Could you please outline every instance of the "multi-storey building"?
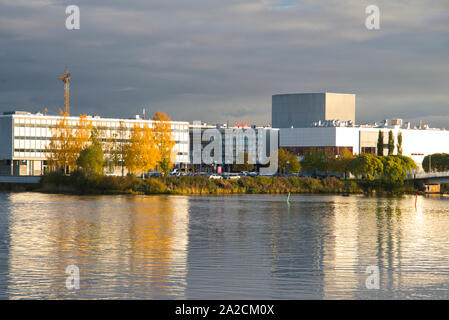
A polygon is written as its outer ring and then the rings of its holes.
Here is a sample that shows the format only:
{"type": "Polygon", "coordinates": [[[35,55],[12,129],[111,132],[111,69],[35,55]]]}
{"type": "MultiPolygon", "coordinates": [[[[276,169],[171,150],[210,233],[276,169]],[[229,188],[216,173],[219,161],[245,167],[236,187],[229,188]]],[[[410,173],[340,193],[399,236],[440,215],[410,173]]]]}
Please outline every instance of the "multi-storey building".
{"type": "Polygon", "coordinates": [[[412,128],[409,123],[402,125],[402,119],[393,119],[389,125],[387,120],[381,124],[349,126],[343,123],[327,122],[329,123],[315,123],[314,127],[304,128],[289,128],[280,130],[280,147],[287,149],[301,157],[307,150],[314,149],[322,149],[326,148],[332,150],[336,155],[343,149],[348,149],[354,154],[367,153],[374,154],[378,154],[378,145],[379,131],[383,131],[383,154],[388,155],[388,138],[390,130],[393,134],[395,148],[393,154],[397,154],[398,139],[399,133],[402,137],[402,154],[411,157],[419,167],[425,156],[434,153],[449,153],[449,131],[442,129],[431,128],[423,125],[412,128]]]}
{"type": "MultiPolygon", "coordinates": [[[[46,168],[47,162],[47,153],[46,149],[49,143],[57,123],[61,120],[62,116],[53,116],[16,111],[5,113],[0,116],[0,131],[2,142],[0,145],[0,175],[27,176],[31,176],[42,175],[46,168]]],[[[113,141],[123,144],[129,139],[131,130],[136,126],[147,124],[151,127],[154,121],[141,119],[137,115],[135,119],[120,119],[93,117],[88,116],[87,119],[99,132],[100,139],[104,142],[113,141]]],[[[175,165],[183,167],[189,163],[189,122],[170,121],[175,143],[174,150],[176,157],[175,165]]],[[[80,117],[67,117],[69,127],[76,128],[79,122],[80,117]]]]}
{"type": "MultiPolygon", "coordinates": [[[[235,126],[231,127],[226,124],[209,125],[204,123],[198,124],[193,123],[190,127],[190,165],[195,171],[218,169],[213,167],[222,166],[224,171],[230,171],[231,165],[237,163],[242,152],[250,155],[252,154],[256,156],[255,166],[257,170],[261,165],[265,165],[258,156],[262,154],[267,157],[271,154],[270,150],[272,146],[277,150],[279,136],[278,133],[279,129],[274,129],[267,126],[250,126],[246,124],[242,126],[235,126]],[[212,143],[217,137],[219,134],[221,152],[221,156],[213,163],[204,163],[204,153],[209,151],[206,147],[212,143]]],[[[212,150],[210,155],[213,156],[215,150],[212,150]]]]}

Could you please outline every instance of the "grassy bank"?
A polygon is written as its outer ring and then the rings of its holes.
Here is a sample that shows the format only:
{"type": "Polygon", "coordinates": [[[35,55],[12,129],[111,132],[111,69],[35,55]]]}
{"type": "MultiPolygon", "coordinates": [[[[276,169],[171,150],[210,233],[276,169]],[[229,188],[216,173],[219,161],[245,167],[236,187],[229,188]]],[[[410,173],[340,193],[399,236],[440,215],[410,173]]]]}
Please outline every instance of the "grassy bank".
{"type": "Polygon", "coordinates": [[[60,173],[55,172],[45,175],[42,179],[39,191],[50,193],[95,194],[168,194],[191,195],[216,195],[239,194],[267,194],[300,193],[321,193],[325,194],[356,193],[396,194],[407,193],[413,193],[417,191],[412,184],[390,185],[380,181],[341,180],[333,177],[322,179],[295,177],[247,177],[236,180],[216,180],[205,177],[192,177],[188,176],[180,177],[138,179],[134,176],[118,177],[86,174],[81,171],[76,171],[70,176],[65,176],[60,173]]]}

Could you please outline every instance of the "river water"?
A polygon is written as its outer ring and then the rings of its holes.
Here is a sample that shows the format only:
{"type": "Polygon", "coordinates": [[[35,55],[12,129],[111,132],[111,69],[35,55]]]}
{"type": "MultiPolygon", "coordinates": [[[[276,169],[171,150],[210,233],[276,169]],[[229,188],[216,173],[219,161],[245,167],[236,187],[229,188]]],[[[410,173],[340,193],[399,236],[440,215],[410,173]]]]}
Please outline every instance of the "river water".
{"type": "Polygon", "coordinates": [[[120,299],[346,299],[449,298],[449,196],[418,197],[416,204],[414,195],[392,198],[356,196],[317,196],[291,195],[289,206],[284,195],[248,195],[217,197],[163,196],[74,196],[31,193],[0,193],[0,299],[101,299],[105,298],[120,299]],[[80,275],[79,290],[70,290],[66,288],[67,266],[77,266],[80,275]]]}

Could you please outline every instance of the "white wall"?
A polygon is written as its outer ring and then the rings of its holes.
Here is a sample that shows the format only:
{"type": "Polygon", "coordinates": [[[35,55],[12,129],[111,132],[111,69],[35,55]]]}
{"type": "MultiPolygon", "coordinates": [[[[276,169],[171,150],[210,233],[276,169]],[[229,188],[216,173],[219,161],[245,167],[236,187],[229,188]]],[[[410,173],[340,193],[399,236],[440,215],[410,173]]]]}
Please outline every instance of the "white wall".
{"type": "Polygon", "coordinates": [[[280,147],[293,147],[302,146],[306,147],[311,146],[336,146],[336,127],[313,127],[311,128],[294,128],[280,129],[280,147]]]}
{"type": "Polygon", "coordinates": [[[395,138],[395,147],[394,154],[397,154],[397,138],[399,130],[402,134],[402,143],[403,155],[411,157],[419,166],[422,163],[424,156],[435,153],[449,153],[449,131],[431,129],[425,130],[410,129],[390,128],[338,127],[316,127],[312,128],[298,128],[280,129],[280,147],[309,147],[314,146],[321,147],[326,146],[353,147],[353,153],[359,153],[360,147],[360,131],[378,132],[380,130],[384,131],[385,142],[388,138],[388,133],[391,129],[395,138]]]}

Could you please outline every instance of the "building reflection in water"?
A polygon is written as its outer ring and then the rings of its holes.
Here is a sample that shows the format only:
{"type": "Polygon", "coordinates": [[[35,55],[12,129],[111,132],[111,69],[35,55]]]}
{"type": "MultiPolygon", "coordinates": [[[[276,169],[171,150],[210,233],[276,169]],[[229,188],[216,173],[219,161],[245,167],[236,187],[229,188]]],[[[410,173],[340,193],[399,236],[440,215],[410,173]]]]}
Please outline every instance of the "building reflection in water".
{"type": "Polygon", "coordinates": [[[336,197],[333,212],[334,219],[333,238],[328,238],[325,244],[323,298],[408,298],[416,296],[431,297],[446,295],[440,288],[448,288],[449,276],[447,261],[449,254],[449,235],[446,227],[449,222],[446,206],[447,202],[440,199],[420,197],[416,210],[414,206],[414,197],[407,196],[399,198],[366,198],[361,201],[356,197],[349,199],[336,197]],[[368,276],[365,272],[367,266],[378,266],[380,271],[380,290],[371,290],[366,288],[365,281],[368,276]]]}
{"type": "Polygon", "coordinates": [[[415,197],[315,196],[294,195],[290,199],[291,205],[287,206],[284,196],[252,195],[223,197],[133,196],[115,196],[83,197],[21,193],[0,194],[5,213],[0,216],[1,238],[4,244],[0,244],[0,298],[106,298],[271,299],[280,299],[421,298],[449,298],[449,232],[448,197],[419,197],[415,210],[415,197]],[[81,269],[81,290],[72,292],[65,289],[66,267],[73,264],[81,269]],[[378,266],[380,270],[380,290],[370,290],[365,287],[367,266],[378,266]]]}
{"type": "Polygon", "coordinates": [[[151,298],[176,296],[182,298],[185,286],[189,215],[188,210],[188,200],[183,197],[79,197],[19,193],[9,195],[9,204],[8,293],[10,298],[57,298],[68,297],[123,298],[134,297],[151,298]],[[79,291],[71,292],[65,288],[66,267],[73,264],[79,267],[81,278],[79,291]]]}

